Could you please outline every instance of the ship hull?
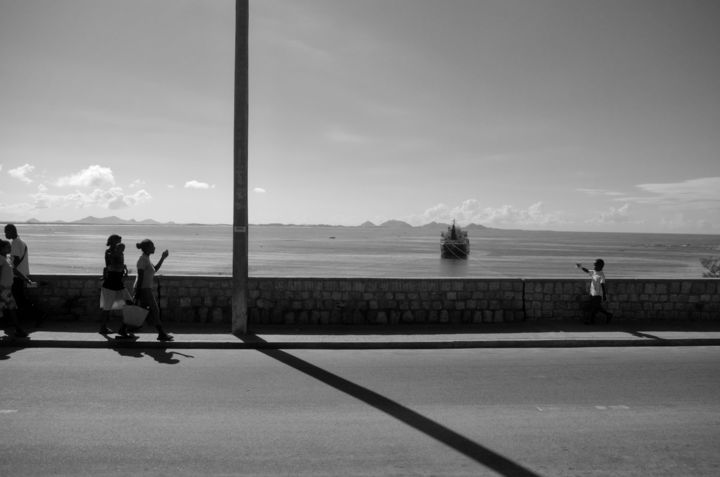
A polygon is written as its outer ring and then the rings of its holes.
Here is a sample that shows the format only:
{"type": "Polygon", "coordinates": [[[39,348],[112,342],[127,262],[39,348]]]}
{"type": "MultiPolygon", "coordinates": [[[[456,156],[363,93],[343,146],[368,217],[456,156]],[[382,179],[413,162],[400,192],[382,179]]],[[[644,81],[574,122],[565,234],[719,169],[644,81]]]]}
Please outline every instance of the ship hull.
{"type": "Polygon", "coordinates": [[[446,241],[441,244],[441,257],[445,259],[467,259],[469,254],[469,243],[462,241],[446,241]]]}

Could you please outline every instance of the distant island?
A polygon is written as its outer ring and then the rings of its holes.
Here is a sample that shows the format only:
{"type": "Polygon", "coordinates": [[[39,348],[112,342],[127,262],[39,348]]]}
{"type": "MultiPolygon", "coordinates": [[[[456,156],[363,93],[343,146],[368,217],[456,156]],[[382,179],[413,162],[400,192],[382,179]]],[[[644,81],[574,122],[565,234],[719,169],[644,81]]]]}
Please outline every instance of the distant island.
{"type": "MultiPolygon", "coordinates": [[[[47,222],[32,218],[22,223],[33,224],[66,224],[89,225],[147,225],[151,226],[166,225],[219,225],[230,226],[230,224],[200,224],[196,223],[180,224],[172,221],[168,222],[161,222],[151,219],[140,220],[130,219],[123,219],[116,216],[101,217],[88,216],[84,218],[72,221],[57,221],[47,222]]],[[[451,225],[450,224],[434,222],[418,226],[414,226],[406,222],[398,220],[389,220],[377,225],[369,221],[356,226],[348,226],[325,224],[287,224],[279,223],[257,224],[249,224],[252,226],[301,226],[310,227],[315,226],[357,228],[376,228],[395,229],[428,228],[443,230],[451,225]]],[[[463,227],[467,229],[489,229],[488,227],[478,224],[471,223],[463,227]]]]}

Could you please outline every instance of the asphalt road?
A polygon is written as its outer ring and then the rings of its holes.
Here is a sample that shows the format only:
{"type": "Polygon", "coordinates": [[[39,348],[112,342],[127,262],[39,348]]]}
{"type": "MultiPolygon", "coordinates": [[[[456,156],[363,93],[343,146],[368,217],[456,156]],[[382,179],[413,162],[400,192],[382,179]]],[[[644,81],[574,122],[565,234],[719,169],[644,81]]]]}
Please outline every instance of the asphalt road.
{"type": "Polygon", "coordinates": [[[59,475],[291,475],[334,476],[338,475],[673,476],[720,476],[720,347],[638,348],[505,349],[345,351],[311,350],[137,350],[28,348],[0,350],[0,476],[59,475]]]}

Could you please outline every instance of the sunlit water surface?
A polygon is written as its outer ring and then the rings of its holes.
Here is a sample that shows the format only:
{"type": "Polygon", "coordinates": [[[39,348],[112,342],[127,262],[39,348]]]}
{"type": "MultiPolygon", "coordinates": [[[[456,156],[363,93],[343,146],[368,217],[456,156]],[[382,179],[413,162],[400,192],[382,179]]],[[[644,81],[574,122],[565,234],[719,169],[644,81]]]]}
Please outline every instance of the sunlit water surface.
{"type": "MultiPolygon", "coordinates": [[[[576,261],[588,265],[601,256],[606,262],[606,275],[617,278],[701,278],[704,270],[699,258],[720,255],[720,235],[587,233],[534,231],[476,230],[470,231],[471,251],[468,260],[444,260],[440,258],[440,230],[421,228],[400,229],[316,226],[251,226],[249,234],[249,276],[287,277],[387,277],[410,278],[447,277],[496,277],[549,278],[582,276],[575,268],[576,261]]],[[[134,244],[145,238],[153,239],[157,249],[156,261],[163,249],[171,252],[160,273],[168,275],[230,275],[232,270],[232,228],[228,226],[178,225],[124,225],[120,226],[19,224],[20,235],[29,245],[31,274],[101,274],[106,240],[111,233],[121,234],[126,245],[126,263],[133,273],[139,253],[134,244]]]]}

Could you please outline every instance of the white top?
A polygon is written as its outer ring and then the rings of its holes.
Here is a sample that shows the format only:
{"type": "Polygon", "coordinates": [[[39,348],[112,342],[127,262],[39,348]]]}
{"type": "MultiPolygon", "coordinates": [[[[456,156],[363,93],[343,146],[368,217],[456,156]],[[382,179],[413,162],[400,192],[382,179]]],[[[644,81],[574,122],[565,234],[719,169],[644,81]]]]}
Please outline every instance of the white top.
{"type": "Polygon", "coordinates": [[[28,277],[30,276],[29,265],[29,255],[27,245],[18,237],[12,240],[11,249],[11,256],[15,257],[22,258],[22,260],[17,267],[17,270],[25,276],[28,277]]]}
{"type": "Polygon", "coordinates": [[[150,260],[149,256],[143,253],[138,260],[137,265],[138,277],[136,280],[135,287],[138,287],[137,279],[139,278],[139,274],[140,270],[143,270],[143,278],[142,282],[139,287],[144,289],[153,288],[154,281],[155,269],[153,265],[150,260]]]}
{"type": "Polygon", "coordinates": [[[590,296],[603,296],[602,286],[605,282],[605,276],[603,271],[598,271],[592,270],[589,272],[591,277],[590,288],[590,296]]]}

